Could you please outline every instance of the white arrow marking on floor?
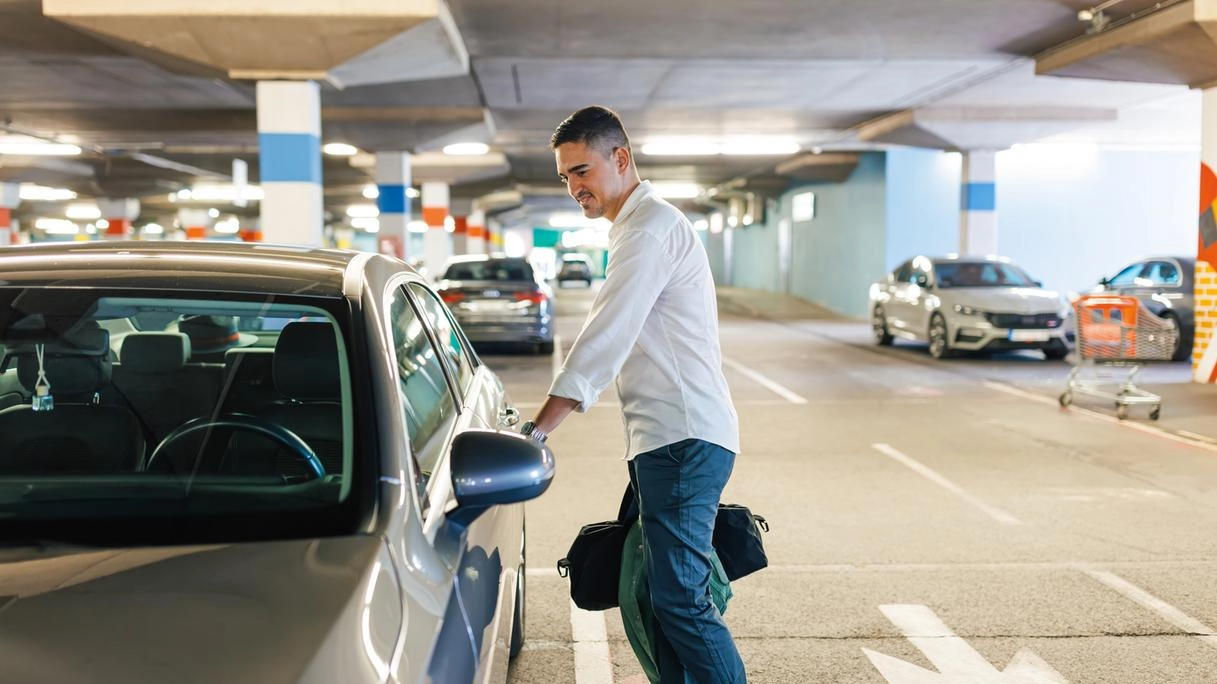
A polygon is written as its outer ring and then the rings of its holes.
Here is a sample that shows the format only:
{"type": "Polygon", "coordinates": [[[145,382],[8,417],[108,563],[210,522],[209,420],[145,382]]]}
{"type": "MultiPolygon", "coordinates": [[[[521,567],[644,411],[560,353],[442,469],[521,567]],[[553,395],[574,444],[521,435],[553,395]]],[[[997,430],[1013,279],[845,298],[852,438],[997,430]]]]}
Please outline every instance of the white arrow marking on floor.
{"type": "Polygon", "coordinates": [[[863,652],[890,684],[1067,684],[1066,680],[1050,665],[1026,649],[1018,651],[1004,671],[999,671],[965,641],[948,628],[929,607],[915,604],[891,604],[878,607],[884,614],[926,657],[937,668],[937,672],[864,648],[863,652]]]}

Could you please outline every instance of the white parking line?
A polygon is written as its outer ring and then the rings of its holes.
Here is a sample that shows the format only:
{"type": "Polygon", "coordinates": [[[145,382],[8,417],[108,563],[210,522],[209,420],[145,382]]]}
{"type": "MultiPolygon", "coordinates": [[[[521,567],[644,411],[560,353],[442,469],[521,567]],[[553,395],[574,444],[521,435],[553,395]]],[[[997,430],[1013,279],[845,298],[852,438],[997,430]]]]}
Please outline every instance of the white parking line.
{"type": "Polygon", "coordinates": [[[761,374],[739,363],[725,357],[723,357],[722,361],[724,365],[728,366],[782,397],[789,402],[795,404],[807,404],[808,400],[803,397],[761,374]]]}
{"type": "MultiPolygon", "coordinates": [[[[1116,417],[1072,404],[1067,411],[1071,413],[1076,413],[1084,416],[1173,441],[1217,453],[1217,444],[1208,438],[1183,431],[1176,433],[1131,420],[1121,420],[1116,417]]],[[[1059,407],[1059,403],[1056,399],[1032,392],[1020,389],[1004,383],[986,380],[982,384],[991,389],[1011,395],[1029,399],[1042,404],[1059,407]]]]}
{"type": "Polygon", "coordinates": [[[885,443],[873,443],[872,447],[954,494],[966,502],[976,507],[1000,523],[1008,525],[1021,525],[1021,521],[1009,514],[987,504],[935,471],[899,451],[885,443]]]}
{"type": "Polygon", "coordinates": [[[1082,568],[1083,572],[1141,606],[1157,614],[1168,622],[1210,646],[1217,648],[1217,633],[1212,628],[1153,595],[1110,572],[1086,568],[1082,568]]]}
{"type": "Polygon", "coordinates": [[[613,668],[603,613],[594,611],[585,611],[577,607],[572,601],[570,605],[571,614],[572,636],[575,664],[575,684],[613,684],[613,668]]]}

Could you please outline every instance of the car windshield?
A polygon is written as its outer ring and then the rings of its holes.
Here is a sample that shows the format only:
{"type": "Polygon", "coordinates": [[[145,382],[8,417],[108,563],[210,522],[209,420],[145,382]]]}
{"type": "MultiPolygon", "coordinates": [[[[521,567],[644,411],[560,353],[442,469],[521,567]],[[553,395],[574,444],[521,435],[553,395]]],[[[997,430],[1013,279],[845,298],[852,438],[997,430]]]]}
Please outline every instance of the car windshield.
{"type": "Polygon", "coordinates": [[[214,293],[45,288],[0,288],[0,531],[5,539],[51,540],[102,546],[114,543],[200,543],[345,534],[354,529],[353,460],[350,365],[343,340],[344,308],[340,299],[249,295],[218,297],[214,293]]]}
{"type": "Polygon", "coordinates": [[[962,287],[1038,287],[1035,282],[1019,268],[1009,263],[983,261],[985,262],[948,262],[934,264],[938,286],[943,288],[962,287]]]}
{"type": "Polygon", "coordinates": [[[528,281],[535,279],[531,266],[524,260],[520,259],[457,262],[450,265],[444,275],[445,280],[528,281]]]}

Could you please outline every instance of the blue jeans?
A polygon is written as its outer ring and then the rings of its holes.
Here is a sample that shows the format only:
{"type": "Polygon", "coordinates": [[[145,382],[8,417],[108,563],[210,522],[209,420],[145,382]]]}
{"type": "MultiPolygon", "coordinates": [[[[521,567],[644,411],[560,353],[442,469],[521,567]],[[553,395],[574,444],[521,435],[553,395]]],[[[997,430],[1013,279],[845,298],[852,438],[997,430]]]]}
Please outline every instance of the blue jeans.
{"type": "Polygon", "coordinates": [[[629,464],[630,478],[638,498],[655,626],[653,647],[662,684],[746,684],[744,666],[732,637],[709,593],[713,532],[720,496],[732,472],[735,454],[710,442],[688,439],[637,455],[629,464]]]}

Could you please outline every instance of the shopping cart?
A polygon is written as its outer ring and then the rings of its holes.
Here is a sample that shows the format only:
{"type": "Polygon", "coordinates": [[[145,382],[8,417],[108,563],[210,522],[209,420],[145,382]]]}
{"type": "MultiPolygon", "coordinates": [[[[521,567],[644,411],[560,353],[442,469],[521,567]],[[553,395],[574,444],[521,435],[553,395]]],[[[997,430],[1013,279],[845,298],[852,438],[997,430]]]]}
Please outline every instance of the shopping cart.
{"type": "Polygon", "coordinates": [[[1061,407],[1071,406],[1075,394],[1089,395],[1114,402],[1119,420],[1127,418],[1129,405],[1151,405],[1149,419],[1158,420],[1161,410],[1161,397],[1137,387],[1135,381],[1144,361],[1169,361],[1175,348],[1179,329],[1171,322],[1156,315],[1134,297],[1102,294],[1081,296],[1074,304],[1077,324],[1077,359],[1068,379],[1066,388],[1059,398],[1061,407]]]}

